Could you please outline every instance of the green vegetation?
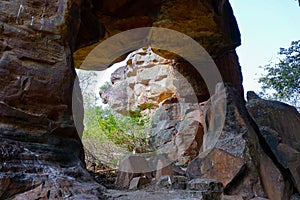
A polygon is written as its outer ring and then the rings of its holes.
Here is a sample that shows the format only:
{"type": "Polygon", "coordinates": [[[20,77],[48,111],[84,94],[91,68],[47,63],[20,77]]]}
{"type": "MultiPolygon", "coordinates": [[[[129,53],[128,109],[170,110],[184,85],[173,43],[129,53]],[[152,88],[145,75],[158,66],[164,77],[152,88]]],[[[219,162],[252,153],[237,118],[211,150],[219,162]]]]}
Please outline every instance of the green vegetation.
{"type": "Polygon", "coordinates": [[[286,49],[281,47],[279,53],[280,57],[276,63],[270,63],[261,68],[268,72],[266,75],[262,76],[259,80],[260,83],[262,83],[262,90],[261,95],[270,99],[283,101],[289,103],[299,109],[300,103],[300,41],[293,41],[290,47],[286,49]]]}
{"type": "Polygon", "coordinates": [[[146,139],[145,130],[148,120],[138,115],[125,116],[114,112],[109,108],[102,109],[101,107],[96,107],[96,115],[99,129],[105,137],[116,145],[131,152],[137,147],[146,146],[146,139]]]}
{"type": "Polygon", "coordinates": [[[85,127],[82,140],[85,146],[93,155],[101,160],[105,160],[107,164],[114,166],[122,154],[128,152],[133,152],[135,148],[144,149],[147,145],[147,131],[146,131],[149,121],[147,118],[141,117],[138,115],[126,116],[116,113],[109,107],[105,108],[98,106],[93,106],[85,109],[85,114],[84,123],[85,127]]]}
{"type": "MultiPolygon", "coordinates": [[[[147,128],[150,123],[149,117],[142,117],[140,111],[134,112],[127,116],[115,112],[109,107],[105,107],[97,104],[97,94],[93,92],[92,86],[96,84],[95,80],[96,74],[93,72],[82,72],[81,70],[78,74],[83,95],[85,112],[84,115],[84,129],[82,141],[87,153],[92,155],[86,155],[87,158],[93,157],[99,162],[106,164],[112,167],[116,167],[118,161],[126,152],[132,152],[137,149],[142,152],[146,152],[147,140],[147,128]]],[[[111,83],[107,82],[102,86],[98,90],[102,91],[109,87],[111,83]]],[[[87,163],[92,162],[87,160],[87,163]]]]}
{"type": "Polygon", "coordinates": [[[113,84],[110,82],[105,82],[100,88],[99,92],[103,92],[113,84]]]}

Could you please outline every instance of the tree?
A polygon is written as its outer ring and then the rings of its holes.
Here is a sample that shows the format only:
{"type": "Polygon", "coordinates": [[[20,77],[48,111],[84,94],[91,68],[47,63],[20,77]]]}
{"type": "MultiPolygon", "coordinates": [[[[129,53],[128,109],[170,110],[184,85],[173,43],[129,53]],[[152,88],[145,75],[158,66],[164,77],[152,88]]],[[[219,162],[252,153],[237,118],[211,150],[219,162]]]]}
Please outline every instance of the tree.
{"type": "Polygon", "coordinates": [[[83,98],[84,108],[95,106],[98,98],[96,95],[95,91],[94,93],[95,86],[97,82],[97,75],[94,71],[90,71],[78,70],[77,68],[76,72],[79,80],[79,83],[81,90],[83,98]]]}
{"type": "MultiPolygon", "coordinates": [[[[110,81],[105,83],[96,91],[95,86],[97,82],[97,73],[90,71],[77,70],[77,74],[79,79],[83,97],[84,111],[84,129],[82,139],[87,159],[94,158],[103,163],[115,168],[119,160],[125,153],[130,152],[138,148],[140,151],[145,152],[147,144],[147,129],[150,123],[150,119],[145,117],[141,117],[139,111],[128,116],[121,115],[115,112],[109,107],[97,104],[98,99],[98,90],[103,91],[111,85],[110,81]]],[[[91,163],[96,161],[86,160],[87,163],[91,163]]]]}
{"type": "Polygon", "coordinates": [[[300,40],[298,41],[293,41],[290,47],[286,49],[281,47],[279,53],[280,56],[278,61],[274,63],[270,63],[261,68],[268,72],[267,74],[258,79],[261,84],[262,82],[262,90],[261,94],[266,97],[266,96],[271,99],[283,101],[291,104],[299,109],[300,103],[300,40]]]}

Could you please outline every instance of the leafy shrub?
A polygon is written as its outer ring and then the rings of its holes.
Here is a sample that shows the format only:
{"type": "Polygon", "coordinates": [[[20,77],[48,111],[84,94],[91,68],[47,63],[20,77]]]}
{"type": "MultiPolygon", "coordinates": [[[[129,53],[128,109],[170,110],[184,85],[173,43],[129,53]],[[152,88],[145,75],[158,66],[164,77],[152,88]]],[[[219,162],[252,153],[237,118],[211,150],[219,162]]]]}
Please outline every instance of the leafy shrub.
{"type": "MultiPolygon", "coordinates": [[[[97,105],[98,94],[96,94],[91,90],[96,82],[97,75],[93,72],[78,71],[78,74],[83,95],[84,103],[84,130],[82,140],[84,146],[87,152],[95,157],[99,161],[112,167],[116,167],[118,161],[125,153],[134,151],[137,147],[142,152],[146,151],[147,145],[147,128],[150,123],[148,117],[141,117],[141,111],[138,110],[128,116],[121,115],[115,112],[110,108],[97,105]]],[[[107,82],[100,87],[100,92],[106,90],[112,83],[107,82]]],[[[90,161],[86,160],[87,164],[90,161]]]]}
{"type": "Polygon", "coordinates": [[[93,106],[95,107],[90,107],[85,110],[85,118],[84,122],[85,128],[83,135],[83,143],[90,151],[94,152],[95,156],[104,160],[108,160],[111,162],[110,165],[115,165],[119,158],[126,152],[133,152],[137,148],[139,148],[139,151],[145,152],[147,148],[147,128],[150,123],[148,119],[137,114],[126,116],[115,113],[110,107],[104,108],[100,106],[93,106]],[[100,150],[102,151],[100,154],[100,150]]]}

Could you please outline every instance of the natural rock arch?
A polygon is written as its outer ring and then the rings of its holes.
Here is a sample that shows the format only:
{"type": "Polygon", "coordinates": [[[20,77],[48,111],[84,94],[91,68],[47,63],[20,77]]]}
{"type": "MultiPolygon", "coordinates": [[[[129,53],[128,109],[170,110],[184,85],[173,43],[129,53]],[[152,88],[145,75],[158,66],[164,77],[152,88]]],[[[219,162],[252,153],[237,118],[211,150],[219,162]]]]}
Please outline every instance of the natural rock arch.
{"type": "MultiPolygon", "coordinates": [[[[241,71],[235,49],[240,43],[240,34],[232,10],[228,1],[218,0],[196,1],[196,0],[184,2],[179,0],[172,1],[168,0],[142,1],[137,2],[126,0],[119,1],[65,0],[49,0],[45,2],[35,1],[0,1],[0,80],[0,161],[4,164],[0,172],[0,197],[8,197],[35,187],[48,180],[49,171],[45,171],[43,176],[38,174],[45,169],[52,169],[59,174],[82,178],[82,173],[72,174],[67,170],[73,167],[78,169],[84,167],[83,149],[74,124],[74,117],[80,120],[82,116],[72,116],[72,90],[75,78],[74,63],[78,67],[82,60],[93,47],[93,43],[100,42],[116,33],[138,27],[151,26],[167,28],[179,31],[191,37],[201,44],[211,55],[218,67],[225,82],[231,82],[237,89],[242,96],[243,92],[241,71]],[[20,173],[11,174],[7,173],[11,168],[20,173]],[[60,171],[61,167],[67,171],[60,171]]],[[[80,94],[78,99],[78,109],[82,109],[80,94]]]]}
{"type": "MultiPolygon", "coordinates": [[[[86,2],[83,10],[82,21],[79,31],[76,44],[77,50],[74,54],[75,67],[80,68],[83,61],[90,52],[101,42],[114,35],[127,30],[143,27],[157,27],[166,28],[180,32],[192,38],[200,44],[209,54],[213,58],[221,73],[224,82],[229,82],[233,84],[241,94],[243,94],[242,79],[241,71],[237,56],[235,52],[235,48],[240,45],[240,33],[231,7],[228,1],[219,0],[199,1],[191,1],[183,2],[178,0],[174,1],[164,0],[149,1],[140,1],[136,3],[126,0],[122,1],[104,1],[100,2],[92,1],[86,2]],[[99,41],[91,46],[92,41],[99,41]]],[[[120,61],[125,57],[123,56],[114,61],[120,61]]],[[[162,56],[168,57],[168,54],[161,53],[162,56]]],[[[148,33],[143,33],[144,37],[148,37],[148,33]]]]}

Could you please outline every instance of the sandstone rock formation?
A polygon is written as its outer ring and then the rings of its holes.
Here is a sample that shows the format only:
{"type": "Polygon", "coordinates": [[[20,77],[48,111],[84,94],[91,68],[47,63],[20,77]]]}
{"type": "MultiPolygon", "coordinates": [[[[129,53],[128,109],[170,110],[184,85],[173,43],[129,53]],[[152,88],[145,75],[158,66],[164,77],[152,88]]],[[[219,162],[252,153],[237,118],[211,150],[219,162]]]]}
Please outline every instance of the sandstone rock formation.
{"type": "MultiPolygon", "coordinates": [[[[165,185],[170,189],[174,185],[168,182],[178,175],[184,176],[184,173],[178,173],[183,166],[187,164],[186,175],[190,180],[207,179],[214,179],[221,182],[224,187],[224,194],[235,199],[241,199],[264,198],[278,200],[284,199],[289,200],[293,193],[297,191],[293,187],[293,177],[279,166],[271,152],[266,148],[266,144],[261,141],[262,134],[248,113],[243,100],[232,86],[228,85],[224,89],[220,88],[208,101],[200,104],[201,106],[194,107],[189,104],[182,104],[178,103],[168,104],[158,109],[156,115],[153,120],[153,134],[150,143],[156,147],[156,155],[159,156],[160,150],[166,148],[171,151],[160,151],[164,153],[164,172],[160,164],[161,160],[145,159],[142,163],[141,161],[130,163],[135,168],[139,167],[148,172],[153,170],[159,185],[165,185]],[[190,117],[201,126],[200,130],[199,141],[195,140],[195,135],[189,133],[192,129],[188,128],[180,131],[181,124],[189,128],[189,123],[179,120],[188,118],[190,117]],[[193,154],[191,150],[184,153],[178,153],[180,149],[189,150],[185,144],[190,143],[184,140],[180,143],[176,142],[182,137],[188,139],[201,145],[197,146],[190,145],[199,152],[193,154]],[[175,159],[177,168],[171,167],[175,159]],[[191,161],[190,159],[184,160],[185,156],[189,158],[197,157],[191,161]]],[[[124,183],[122,176],[118,176],[118,182],[124,183]]],[[[126,179],[128,187],[133,176],[126,179]]],[[[287,141],[290,136],[285,132],[287,141]]],[[[127,176],[131,174],[126,172],[122,174],[127,176]]],[[[147,176],[141,173],[136,176],[147,176]]],[[[121,164],[121,168],[125,166],[125,164],[121,164]]],[[[210,191],[208,195],[214,195],[210,191]]],[[[250,101],[251,106],[254,103],[250,101]]],[[[150,175],[147,179],[151,179],[150,175]]]]}
{"type": "MultiPolygon", "coordinates": [[[[91,37],[89,41],[99,40],[98,44],[110,37],[123,31],[140,27],[150,27],[150,26],[167,28],[178,31],[187,35],[203,46],[213,59],[217,65],[225,82],[231,82],[243,96],[242,78],[241,71],[235,49],[240,43],[240,33],[231,7],[229,1],[218,0],[198,1],[162,0],[133,2],[129,0],[120,0],[104,1],[98,2],[88,0],[85,6],[87,14],[82,16],[84,22],[89,21],[88,26],[81,25],[79,35],[83,32],[95,33],[96,28],[98,34],[89,34],[91,37]],[[105,38],[100,38],[105,31],[105,38]],[[99,23],[91,23],[97,19],[99,23]],[[84,19],[87,15],[90,19],[84,19]]],[[[86,68],[81,64],[85,58],[97,44],[91,45],[87,42],[83,42],[79,36],[80,44],[85,47],[75,52],[75,65],[80,68],[86,68]]],[[[172,58],[178,61],[178,56],[174,55],[170,57],[168,52],[160,51],[155,51],[165,58],[172,58]]],[[[124,58],[124,56],[120,58],[111,58],[110,62],[117,61],[124,58]]],[[[168,41],[168,36],[161,35],[162,38],[168,41]]],[[[145,38],[150,34],[145,33],[145,38]]],[[[106,67],[102,65],[102,70],[106,67]]],[[[99,67],[95,62],[95,66],[99,67]]],[[[209,99],[209,96],[204,97],[209,99]]],[[[125,54],[130,52],[124,52],[125,54]]]]}
{"type": "MultiPolygon", "coordinates": [[[[198,154],[202,145],[203,132],[203,128],[199,121],[201,117],[197,96],[205,96],[202,91],[207,91],[206,87],[202,88],[197,85],[197,80],[201,80],[200,74],[196,80],[197,71],[191,76],[192,70],[188,70],[181,66],[181,71],[185,76],[178,72],[173,60],[166,59],[154,53],[151,48],[134,51],[129,57],[126,66],[118,68],[111,76],[112,85],[100,94],[104,102],[109,104],[111,108],[117,112],[124,114],[139,112],[145,116],[151,117],[151,123],[149,143],[152,148],[157,154],[147,162],[145,158],[141,157],[141,161],[128,164],[126,159],[122,160],[120,164],[120,171],[124,171],[123,168],[127,166],[131,169],[134,168],[129,166],[138,166],[144,163],[146,164],[141,167],[144,171],[137,173],[127,171],[118,173],[117,181],[117,185],[122,188],[127,188],[131,180],[136,176],[140,176],[145,172],[155,171],[157,180],[164,175],[176,175],[180,170],[174,171],[173,165],[185,165],[195,158],[198,154]]],[[[127,158],[133,159],[134,155],[127,158]]]]}
{"type": "MultiPolygon", "coordinates": [[[[84,171],[84,157],[82,145],[78,133],[82,131],[79,124],[77,132],[73,121],[75,117],[82,122],[82,115],[72,115],[72,93],[75,76],[72,60],[72,54],[74,50],[80,15],[80,1],[0,1],[0,113],[0,199],[5,198],[45,184],[49,188],[57,184],[64,186],[60,179],[52,179],[51,176],[62,176],[81,179],[79,175],[65,173],[70,168],[84,171]]],[[[91,178],[85,182],[94,183],[91,178]]],[[[82,105],[77,104],[78,109],[82,109],[82,105]]]]}
{"type": "Polygon", "coordinates": [[[300,137],[299,133],[300,129],[300,115],[298,111],[293,107],[278,101],[270,101],[262,99],[253,92],[247,92],[247,108],[252,117],[258,126],[265,142],[265,145],[271,150],[274,155],[277,162],[281,167],[286,177],[292,180],[296,188],[300,191],[300,137]]]}
{"type": "MultiPolygon", "coordinates": [[[[82,0],[12,1],[0,0],[0,167],[0,199],[13,197],[17,199],[45,199],[49,198],[90,199],[105,198],[103,194],[104,188],[94,182],[85,170],[84,157],[80,136],[82,129],[82,114],[81,95],[77,92],[72,100],[73,87],[78,89],[78,83],[74,82],[75,78],[74,65],[79,68],[82,61],[97,44],[114,35],[123,31],[138,27],[151,26],[173,29],[188,35],[204,47],[214,60],[225,82],[232,83],[236,90],[227,89],[227,114],[224,129],[212,135],[207,134],[202,138],[203,130],[217,126],[218,120],[213,121],[215,111],[224,105],[214,106],[219,103],[218,94],[205,104],[205,118],[201,117],[202,109],[193,108],[199,103],[210,98],[200,74],[196,74],[192,66],[177,55],[158,49],[152,49],[158,56],[146,49],[135,52],[126,67],[119,69],[112,78],[112,82],[129,97],[125,105],[133,111],[139,108],[145,109],[149,103],[162,109],[161,117],[169,111],[172,116],[169,123],[157,121],[155,129],[167,136],[160,141],[154,139],[153,143],[159,149],[163,141],[167,144],[175,143],[175,157],[182,158],[183,163],[188,162],[201,152],[189,165],[188,172],[190,178],[215,178],[224,184],[224,192],[233,196],[249,199],[257,195],[274,199],[289,199],[292,192],[291,183],[299,190],[299,171],[298,167],[299,153],[299,138],[297,133],[300,116],[292,109],[280,103],[278,107],[265,101],[249,98],[248,108],[259,129],[248,115],[241,97],[243,92],[241,71],[235,49],[240,43],[240,34],[228,0],[189,1],[171,0],[139,1],[123,0],[102,1],[82,0]],[[266,122],[261,119],[266,117],[261,112],[270,107],[278,109],[266,122]],[[155,88],[155,81],[166,87],[164,92],[149,91],[148,86],[155,88]],[[280,121],[288,120],[294,122],[292,127],[277,123],[276,116],[281,116],[280,121]],[[186,146],[184,133],[194,133],[190,146],[186,146]],[[128,82],[134,95],[128,95],[128,85],[122,82],[126,77],[134,82],[128,82]],[[263,109],[252,107],[250,103],[264,105],[263,109]],[[153,56],[147,64],[145,52],[153,56]],[[175,74],[175,78],[165,78],[168,73],[175,74]],[[155,77],[147,76],[155,71],[155,77]],[[263,145],[270,145],[269,150],[263,145]],[[182,107],[175,103],[183,103],[182,107]],[[156,67],[158,62],[162,67],[156,67]],[[185,118],[188,123],[182,123],[185,118]],[[168,128],[172,129],[166,134],[168,128]],[[192,87],[187,87],[188,82],[192,87]]],[[[194,197],[204,198],[201,191],[175,191],[174,194],[160,194],[155,197],[171,198],[175,193],[179,198],[194,197]]],[[[112,64],[121,58],[108,58],[112,64]]],[[[123,105],[119,107],[114,101],[115,108],[124,111],[123,105]]],[[[133,197],[139,198],[144,195],[131,193],[133,197]]],[[[124,96],[117,101],[123,104],[124,96]]],[[[112,102],[107,95],[107,103],[112,102]]],[[[157,167],[158,160],[152,163],[157,167]]],[[[145,38],[150,34],[145,32],[145,38]]],[[[161,36],[168,41],[167,36],[161,36]]]]}
{"type": "Polygon", "coordinates": [[[267,197],[271,199],[289,199],[292,193],[292,189],[290,184],[286,178],[270,159],[260,146],[259,140],[257,136],[258,132],[256,125],[251,120],[244,105],[243,100],[237,93],[235,89],[227,86],[224,91],[220,91],[208,102],[205,115],[206,129],[203,142],[203,152],[200,152],[199,156],[190,163],[187,170],[187,174],[191,179],[198,178],[212,178],[220,181],[224,184],[226,194],[234,195],[238,194],[243,196],[244,199],[248,199],[253,198],[255,194],[261,197],[267,197]],[[223,124],[216,120],[214,115],[219,114],[225,114],[225,122],[222,128],[218,128],[223,124]],[[222,92],[226,92],[226,114],[219,110],[223,106],[224,96],[221,96],[222,92]]]}
{"type": "Polygon", "coordinates": [[[203,131],[203,127],[200,122],[201,114],[200,108],[198,104],[192,104],[176,103],[174,104],[168,104],[162,107],[157,110],[152,118],[152,128],[150,131],[150,138],[149,142],[155,150],[164,152],[170,160],[175,161],[177,164],[184,165],[188,163],[196,157],[197,157],[202,146],[204,132],[203,131]]]}
{"type": "Polygon", "coordinates": [[[197,103],[199,98],[207,95],[207,90],[206,85],[202,86],[197,85],[197,80],[201,80],[200,74],[196,71],[194,74],[193,79],[184,76],[175,69],[176,61],[163,58],[153,52],[151,48],[141,49],[134,51],[128,59],[126,66],[117,69],[111,76],[111,80],[113,85],[100,94],[104,103],[108,103],[114,111],[124,114],[133,113],[137,111],[156,108],[165,104],[178,102],[187,103],[197,103]]]}
{"type": "Polygon", "coordinates": [[[141,188],[142,186],[147,184],[150,183],[150,180],[145,177],[136,177],[132,179],[130,183],[129,190],[136,190],[141,188]]]}
{"type": "Polygon", "coordinates": [[[164,175],[166,176],[161,176],[158,180],[156,184],[157,189],[158,188],[161,188],[177,190],[185,190],[187,187],[187,181],[188,181],[187,177],[183,176],[174,176],[164,175]]]}
{"type": "Polygon", "coordinates": [[[194,190],[203,191],[202,195],[203,197],[201,198],[209,200],[210,199],[221,199],[224,188],[223,184],[220,182],[216,180],[210,179],[194,179],[188,182],[188,188],[192,190],[194,190]]]}
{"type": "MultiPolygon", "coordinates": [[[[130,185],[132,180],[137,177],[146,176],[148,171],[149,172],[153,171],[151,168],[151,163],[148,162],[144,157],[140,156],[131,155],[127,155],[125,158],[120,161],[120,167],[118,172],[118,176],[116,180],[116,185],[118,188],[125,189],[129,187],[130,185]]],[[[148,179],[151,180],[151,173],[148,173],[148,179]]]]}
{"type": "MultiPolygon", "coordinates": [[[[31,186],[33,189],[26,191],[22,191],[23,193],[13,196],[13,200],[21,200],[44,199],[76,199],[81,200],[105,199],[107,198],[105,194],[106,188],[102,186],[95,182],[88,172],[80,167],[75,166],[75,167],[64,170],[58,170],[54,168],[47,170],[51,171],[44,173],[50,173],[49,177],[45,177],[44,181],[36,184],[36,182],[31,186]]],[[[19,187],[15,189],[20,189],[19,187]]],[[[16,185],[13,186],[16,187],[16,185]]]]}

